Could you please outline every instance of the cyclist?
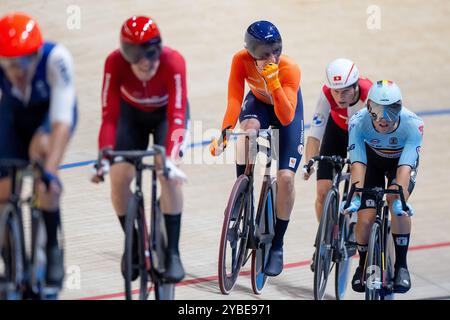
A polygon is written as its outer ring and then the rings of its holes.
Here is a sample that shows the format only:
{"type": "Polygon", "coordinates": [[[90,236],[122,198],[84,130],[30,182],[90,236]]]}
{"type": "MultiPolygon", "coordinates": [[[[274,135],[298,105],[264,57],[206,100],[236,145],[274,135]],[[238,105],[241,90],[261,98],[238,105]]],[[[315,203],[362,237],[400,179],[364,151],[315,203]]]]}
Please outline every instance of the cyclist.
{"type": "MultiPolygon", "coordinates": [[[[186,69],[184,57],[175,50],[163,45],[159,28],[152,18],[144,16],[133,16],[124,22],[121,29],[120,40],[120,48],[110,53],[105,62],[102,96],[102,120],[99,136],[99,149],[112,148],[116,150],[146,150],[149,143],[149,134],[153,135],[154,144],[165,146],[167,159],[166,164],[170,170],[169,180],[160,176],[161,188],[160,206],[165,218],[168,240],[165,279],[170,282],[180,282],[185,274],[179,255],[179,243],[181,216],[183,205],[182,185],[185,175],[175,164],[181,157],[187,140],[188,106],[186,88],[186,69]]],[[[134,168],[129,163],[120,163],[111,167],[111,196],[113,206],[124,231],[127,205],[132,194],[130,184],[134,176],[134,168]]],[[[101,168],[97,168],[92,178],[93,182],[97,183],[103,180],[103,175],[109,171],[108,161],[104,160],[101,168]]],[[[136,237],[133,243],[134,258],[132,280],[136,279],[139,273],[137,244],[136,237]]],[[[122,257],[121,269],[124,276],[124,257],[122,257]]]]}
{"type": "MultiPolygon", "coordinates": [[[[73,63],[71,55],[65,47],[59,44],[44,40],[36,20],[24,13],[12,12],[0,18],[0,159],[13,158],[27,160],[31,159],[41,161],[44,165],[45,173],[50,182],[48,191],[42,182],[37,184],[38,200],[42,211],[47,233],[46,253],[47,257],[46,285],[61,288],[64,274],[63,252],[58,242],[57,232],[60,224],[60,199],[62,191],[62,185],[58,175],[58,168],[76,124],[76,99],[73,75],[73,63]]],[[[4,169],[0,174],[0,203],[8,198],[11,184],[4,169]]]]}
{"type": "MultiPolygon", "coordinates": [[[[338,155],[345,158],[347,154],[348,140],[348,120],[351,116],[364,107],[368,92],[372,84],[370,80],[361,76],[357,67],[351,60],[341,58],[331,61],[326,68],[326,83],[323,85],[311,124],[311,130],[310,135],[307,139],[305,151],[305,163],[308,163],[311,158],[318,155],[323,155],[327,156],[338,155]]],[[[319,162],[317,173],[317,180],[315,208],[317,221],[320,221],[321,216],[326,195],[332,185],[333,173],[333,168],[331,164],[327,162],[319,162]]],[[[308,180],[310,176],[315,172],[313,166],[309,172],[303,171],[304,180],[308,180]]],[[[310,265],[312,271],[314,271],[314,255],[310,265]]]]}
{"type": "MultiPolygon", "coordinates": [[[[350,120],[349,133],[349,152],[352,163],[351,168],[351,175],[352,183],[357,182],[357,187],[371,188],[376,187],[385,188],[385,178],[387,178],[389,189],[398,189],[391,183],[396,182],[403,187],[405,197],[407,201],[414,188],[423,134],[424,123],[419,117],[409,110],[402,106],[402,97],[400,89],[394,82],[383,80],[374,84],[369,91],[367,102],[367,108],[355,114],[350,120]]],[[[406,293],[410,288],[411,282],[407,264],[407,254],[411,229],[411,217],[414,211],[408,203],[408,212],[404,212],[398,195],[388,195],[387,199],[392,215],[392,221],[391,228],[395,246],[395,261],[394,292],[406,293]]],[[[372,196],[356,194],[351,201],[348,212],[358,212],[358,218],[356,228],[356,238],[360,260],[352,281],[353,291],[364,292],[363,272],[367,253],[367,245],[371,227],[376,215],[375,208],[375,200],[372,196]]]]}
{"type": "MultiPolygon", "coordinates": [[[[275,25],[267,21],[257,21],[250,25],[245,34],[245,48],[237,52],[233,57],[228,86],[228,104],[221,128],[234,128],[239,118],[241,129],[247,131],[265,129],[271,126],[279,130],[279,150],[277,180],[277,191],[276,208],[277,216],[275,232],[265,272],[269,276],[275,276],[281,273],[283,268],[283,238],[288,225],[295,198],[294,179],[303,151],[304,137],[303,106],[300,85],[300,68],[292,59],[282,54],[282,40],[279,32],[275,25]],[[245,80],[251,89],[243,100],[245,80]]],[[[238,153],[236,168],[238,177],[245,172],[245,141],[242,137],[237,141],[238,153]]],[[[226,142],[220,145],[214,140],[210,146],[210,150],[213,155],[219,155],[226,146],[226,142]]]]}

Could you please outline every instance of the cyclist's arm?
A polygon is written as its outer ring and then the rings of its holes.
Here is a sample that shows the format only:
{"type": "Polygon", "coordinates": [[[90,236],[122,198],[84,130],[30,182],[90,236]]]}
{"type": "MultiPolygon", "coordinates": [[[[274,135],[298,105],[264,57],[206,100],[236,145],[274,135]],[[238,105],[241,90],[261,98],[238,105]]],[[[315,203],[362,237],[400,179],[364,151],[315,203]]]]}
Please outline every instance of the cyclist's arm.
{"type": "Polygon", "coordinates": [[[245,85],[245,80],[244,67],[242,59],[238,52],[233,58],[228,84],[228,100],[227,107],[222,124],[222,130],[230,126],[232,130],[237,123],[241,110],[241,105],[243,100],[245,85]]]}
{"type": "Polygon", "coordinates": [[[61,45],[57,45],[51,52],[47,63],[48,75],[47,79],[51,89],[49,113],[51,126],[49,153],[45,161],[45,169],[55,175],[57,171],[70,137],[70,131],[74,121],[75,112],[74,111],[76,101],[73,74],[73,61],[71,56],[67,49],[61,45]]]}
{"type": "Polygon", "coordinates": [[[171,65],[171,72],[167,79],[168,83],[169,99],[167,113],[168,130],[165,141],[166,155],[174,160],[178,160],[181,147],[185,139],[186,131],[186,110],[187,106],[186,73],[186,66],[184,58],[175,51],[169,62],[171,65]]]}
{"type": "Polygon", "coordinates": [[[102,107],[102,121],[99,133],[98,140],[99,149],[110,148],[114,148],[116,137],[116,132],[120,111],[119,105],[120,103],[120,84],[117,63],[114,58],[114,54],[111,54],[105,61],[103,82],[101,99],[102,107]]]}
{"type": "Polygon", "coordinates": [[[294,118],[297,105],[297,98],[298,92],[300,85],[300,68],[296,65],[291,65],[280,69],[280,79],[281,87],[275,90],[271,93],[274,103],[274,110],[277,117],[283,126],[286,126],[290,124],[294,118]]]}
{"type": "Polygon", "coordinates": [[[311,129],[310,134],[307,140],[305,151],[305,164],[313,157],[319,155],[321,141],[323,137],[325,131],[329,116],[331,107],[322,90],[319,99],[317,103],[315,113],[312,120],[311,125],[311,129]]]}
{"type": "Polygon", "coordinates": [[[411,177],[411,171],[417,164],[422,143],[423,122],[418,120],[419,121],[414,121],[414,123],[409,126],[408,133],[408,137],[405,143],[402,153],[401,157],[400,157],[396,174],[396,179],[397,183],[401,185],[403,189],[404,197],[407,202],[409,195],[408,189],[411,177]]]}
{"type": "Polygon", "coordinates": [[[359,112],[350,119],[349,128],[349,145],[348,149],[351,162],[351,180],[352,184],[357,182],[356,187],[363,187],[365,178],[367,159],[364,137],[363,132],[365,126],[361,123],[363,120],[359,112]]]}
{"type": "Polygon", "coordinates": [[[322,90],[319,97],[314,114],[311,124],[310,136],[316,138],[319,142],[322,141],[330,114],[331,106],[325,95],[322,90]]]}
{"type": "Polygon", "coordinates": [[[317,138],[310,136],[307,139],[307,141],[305,151],[305,163],[308,163],[311,158],[318,155],[320,150],[320,142],[317,138]]]}

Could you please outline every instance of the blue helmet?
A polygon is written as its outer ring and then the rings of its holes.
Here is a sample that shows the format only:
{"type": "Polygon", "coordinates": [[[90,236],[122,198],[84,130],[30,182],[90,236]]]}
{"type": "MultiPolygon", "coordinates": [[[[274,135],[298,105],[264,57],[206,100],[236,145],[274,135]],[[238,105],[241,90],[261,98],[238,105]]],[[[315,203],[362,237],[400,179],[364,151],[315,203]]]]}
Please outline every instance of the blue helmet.
{"type": "Polygon", "coordinates": [[[270,22],[266,21],[258,21],[251,24],[247,29],[245,36],[245,42],[244,46],[248,51],[251,56],[255,59],[260,60],[267,59],[272,54],[278,57],[281,55],[282,47],[282,39],[280,34],[278,30],[275,25],[270,22]]]}

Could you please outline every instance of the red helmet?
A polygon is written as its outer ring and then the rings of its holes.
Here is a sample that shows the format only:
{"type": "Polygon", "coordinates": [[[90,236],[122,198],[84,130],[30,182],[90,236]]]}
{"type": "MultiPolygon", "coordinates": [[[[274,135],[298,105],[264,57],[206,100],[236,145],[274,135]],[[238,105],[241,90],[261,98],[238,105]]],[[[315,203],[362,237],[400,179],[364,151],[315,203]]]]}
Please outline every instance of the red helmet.
{"type": "Polygon", "coordinates": [[[43,38],[39,27],[36,21],[29,16],[23,13],[14,12],[5,16],[0,19],[0,57],[14,58],[32,54],[38,51],[38,50],[43,44],[43,38]]]}
{"type": "Polygon", "coordinates": [[[155,22],[150,17],[140,16],[133,16],[126,21],[122,26],[120,40],[121,45],[120,47],[123,57],[130,63],[137,63],[143,58],[145,58],[153,61],[158,59],[162,48],[162,43],[159,30],[155,22]]]}

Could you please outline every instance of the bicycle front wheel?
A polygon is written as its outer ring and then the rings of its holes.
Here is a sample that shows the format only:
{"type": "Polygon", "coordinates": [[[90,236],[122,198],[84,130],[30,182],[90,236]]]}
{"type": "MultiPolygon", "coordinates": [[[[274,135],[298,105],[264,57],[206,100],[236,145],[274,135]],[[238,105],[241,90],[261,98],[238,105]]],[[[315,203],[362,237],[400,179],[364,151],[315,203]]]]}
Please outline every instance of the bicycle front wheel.
{"type": "Polygon", "coordinates": [[[336,216],[337,204],[338,199],[335,191],[331,189],[328,193],[325,200],[319,227],[317,232],[315,245],[316,249],[314,257],[314,298],[317,300],[322,300],[324,296],[329,274],[333,266],[332,261],[333,247],[332,249],[333,229],[335,225],[334,217],[336,216]]]}
{"type": "Polygon", "coordinates": [[[3,263],[0,263],[0,299],[5,300],[19,300],[23,298],[24,274],[24,254],[21,239],[21,225],[18,218],[17,208],[10,204],[8,204],[0,215],[0,261],[3,263]]]}
{"type": "Polygon", "coordinates": [[[350,231],[350,217],[347,215],[339,215],[339,221],[340,219],[339,228],[339,237],[337,240],[337,248],[340,254],[335,266],[335,294],[336,300],[342,300],[344,297],[347,288],[352,259],[348,254],[344,256],[344,252],[347,252],[347,247],[346,247],[350,231]]]}
{"type": "Polygon", "coordinates": [[[136,266],[139,270],[140,285],[138,290],[139,294],[139,300],[147,300],[148,296],[148,281],[147,260],[145,252],[146,248],[144,232],[145,226],[142,225],[142,221],[140,217],[144,214],[144,210],[139,199],[134,195],[129,202],[126,215],[125,234],[125,292],[127,300],[133,300],[132,279],[133,272],[136,272],[136,266]],[[133,265],[133,249],[134,233],[137,232],[139,262],[138,266],[133,265]]]}
{"type": "Polygon", "coordinates": [[[243,175],[236,180],[229,198],[227,206],[225,210],[221,236],[218,263],[218,271],[219,285],[220,289],[223,294],[229,294],[235,285],[244,260],[249,230],[248,217],[247,209],[250,198],[247,193],[248,190],[249,180],[247,176],[243,175]]]}
{"type": "Polygon", "coordinates": [[[271,245],[275,232],[276,213],[275,212],[276,188],[276,179],[272,178],[269,186],[265,192],[261,195],[263,197],[262,205],[259,209],[256,218],[256,236],[259,241],[258,248],[252,251],[252,256],[251,273],[252,289],[255,294],[260,294],[267,281],[267,276],[264,272],[264,267],[267,262],[271,245]]]}
{"type": "Polygon", "coordinates": [[[369,241],[367,255],[367,262],[365,276],[365,300],[380,300],[381,296],[380,292],[382,288],[382,276],[383,270],[381,253],[382,247],[382,243],[381,228],[379,223],[375,222],[372,226],[369,241]]]}

